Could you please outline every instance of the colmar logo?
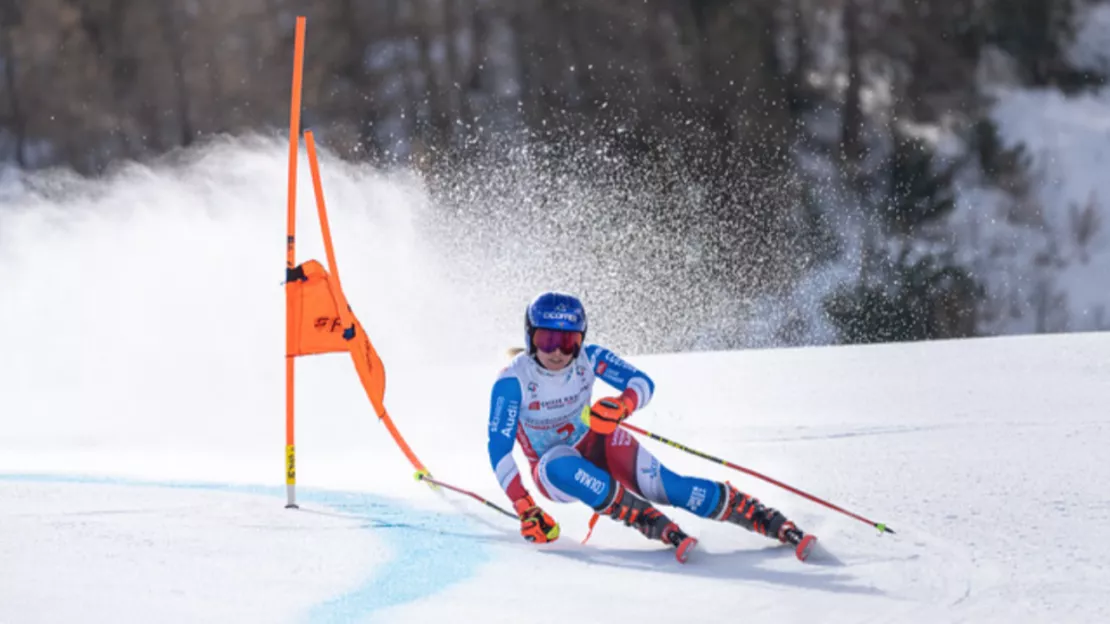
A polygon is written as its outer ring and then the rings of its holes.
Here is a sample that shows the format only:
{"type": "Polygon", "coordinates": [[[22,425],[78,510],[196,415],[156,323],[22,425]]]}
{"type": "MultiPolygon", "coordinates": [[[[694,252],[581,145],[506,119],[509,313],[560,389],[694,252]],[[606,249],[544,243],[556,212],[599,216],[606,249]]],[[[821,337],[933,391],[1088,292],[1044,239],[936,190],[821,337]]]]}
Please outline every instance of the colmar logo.
{"type": "Polygon", "coordinates": [[[602,361],[597,364],[596,371],[596,375],[603,375],[606,370],[607,370],[608,366],[607,362],[602,361]]]}
{"type": "Polygon", "coordinates": [[[600,480],[592,476],[582,469],[578,469],[575,475],[575,480],[583,485],[596,494],[601,494],[605,487],[605,484],[600,480]]]}
{"type": "Polygon", "coordinates": [[[531,401],[533,402],[529,403],[528,408],[531,411],[535,411],[540,409],[540,402],[538,401],[531,401]]]}

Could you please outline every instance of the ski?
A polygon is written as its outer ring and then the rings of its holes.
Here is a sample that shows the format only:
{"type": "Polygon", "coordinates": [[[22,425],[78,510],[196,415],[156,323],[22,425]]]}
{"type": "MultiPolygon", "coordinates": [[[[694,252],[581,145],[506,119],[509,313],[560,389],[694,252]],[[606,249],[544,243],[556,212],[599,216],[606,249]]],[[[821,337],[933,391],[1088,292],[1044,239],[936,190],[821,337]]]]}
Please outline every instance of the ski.
{"type": "Polygon", "coordinates": [[[686,563],[691,552],[698,542],[697,538],[686,536],[676,547],[675,558],[681,563],[686,563]]]}
{"type": "Polygon", "coordinates": [[[784,542],[795,547],[795,555],[800,561],[805,562],[810,557],[817,542],[816,536],[804,533],[800,530],[790,525],[783,534],[784,542]]]}
{"type": "Polygon", "coordinates": [[[672,524],[670,529],[665,533],[664,540],[672,545],[676,548],[675,555],[676,560],[680,563],[686,563],[691,552],[698,542],[697,539],[688,535],[675,525],[672,524]]]}
{"type": "Polygon", "coordinates": [[[817,540],[816,536],[807,533],[796,545],[795,552],[796,557],[804,563],[809,557],[813,548],[816,544],[817,540]]]}

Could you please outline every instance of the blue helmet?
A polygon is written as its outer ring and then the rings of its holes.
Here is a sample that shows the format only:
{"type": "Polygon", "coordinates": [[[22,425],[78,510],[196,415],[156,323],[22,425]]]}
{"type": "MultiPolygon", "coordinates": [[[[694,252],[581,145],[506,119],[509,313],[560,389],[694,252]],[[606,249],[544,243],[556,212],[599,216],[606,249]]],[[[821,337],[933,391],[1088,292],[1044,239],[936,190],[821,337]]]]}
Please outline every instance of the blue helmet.
{"type": "Polygon", "coordinates": [[[584,338],[587,328],[587,319],[584,307],[579,299],[571,295],[558,292],[546,292],[537,296],[527,307],[525,320],[526,330],[526,348],[530,354],[534,351],[532,344],[532,334],[535,329],[540,328],[565,331],[575,331],[582,332],[584,338]]]}

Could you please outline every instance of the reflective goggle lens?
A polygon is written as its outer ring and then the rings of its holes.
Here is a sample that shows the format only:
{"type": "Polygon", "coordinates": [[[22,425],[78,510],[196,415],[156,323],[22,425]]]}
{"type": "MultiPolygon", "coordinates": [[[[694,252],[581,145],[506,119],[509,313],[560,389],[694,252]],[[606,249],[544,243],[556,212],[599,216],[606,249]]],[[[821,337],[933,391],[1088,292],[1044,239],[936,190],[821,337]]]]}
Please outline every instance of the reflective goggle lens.
{"type": "Polygon", "coordinates": [[[550,353],[558,349],[564,353],[569,354],[576,353],[583,343],[583,336],[581,332],[572,332],[539,328],[534,331],[532,341],[535,348],[545,353],[550,353]]]}

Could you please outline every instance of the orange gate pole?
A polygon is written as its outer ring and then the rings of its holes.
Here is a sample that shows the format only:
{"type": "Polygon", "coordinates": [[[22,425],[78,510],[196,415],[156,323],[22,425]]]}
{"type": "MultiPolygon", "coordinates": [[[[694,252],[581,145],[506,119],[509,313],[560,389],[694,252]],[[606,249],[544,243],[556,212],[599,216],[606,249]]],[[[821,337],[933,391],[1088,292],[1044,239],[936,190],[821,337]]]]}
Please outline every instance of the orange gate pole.
{"type": "Polygon", "coordinates": [[[341,284],[333,247],[330,228],[326,210],[325,198],[323,192],[317,157],[316,147],[312,130],[306,130],[304,136],[317,208],[329,271],[335,281],[337,288],[342,291],[341,284]]]}
{"type": "MultiPolygon", "coordinates": [[[[426,468],[413,451],[396,427],[384,406],[384,373],[380,370],[382,366],[380,360],[376,362],[377,371],[372,371],[366,367],[365,352],[361,357],[352,350],[352,356],[360,377],[365,383],[369,382],[370,386],[364,386],[379,418],[383,423],[399,448],[417,471],[416,475],[418,479],[429,474],[426,468]]],[[[307,153],[317,206],[318,214],[330,272],[335,281],[336,289],[342,292],[322,187],[313,132],[307,129],[304,134],[307,153]]],[[[373,352],[373,348],[366,336],[366,350],[373,352]]],[[[373,359],[379,360],[374,352],[373,359]]]]}
{"type": "Polygon", "coordinates": [[[286,354],[285,358],[286,380],[286,436],[285,465],[287,492],[287,508],[296,508],[295,495],[296,475],[294,423],[294,329],[292,323],[294,299],[290,284],[291,273],[295,267],[296,189],[298,136],[300,125],[301,99],[305,29],[305,16],[297,16],[296,23],[294,59],[290,115],[287,208],[286,264],[287,268],[286,290],[286,354]]]}

